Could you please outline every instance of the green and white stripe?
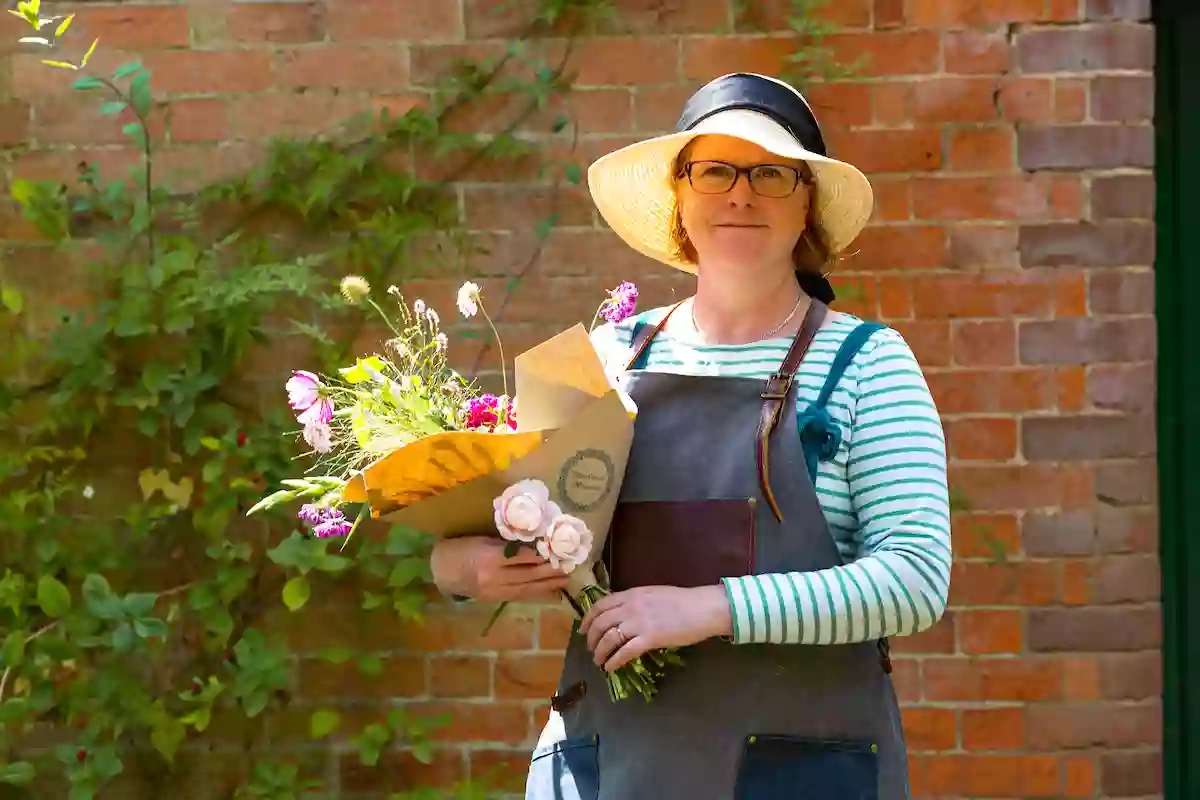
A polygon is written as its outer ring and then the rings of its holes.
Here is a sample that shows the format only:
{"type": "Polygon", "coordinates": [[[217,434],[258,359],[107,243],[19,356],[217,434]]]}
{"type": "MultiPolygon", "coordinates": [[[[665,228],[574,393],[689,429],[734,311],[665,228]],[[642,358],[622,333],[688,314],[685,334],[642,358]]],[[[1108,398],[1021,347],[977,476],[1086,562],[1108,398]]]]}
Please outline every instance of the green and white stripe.
{"type": "MultiPolygon", "coordinates": [[[[841,644],[916,633],[933,625],[946,609],[951,568],[950,522],[944,432],[931,395],[911,348],[895,330],[876,331],[850,364],[827,405],[831,416],[843,429],[843,444],[834,461],[821,463],[815,489],[845,565],[809,573],[762,574],[724,580],[732,611],[735,643],[841,644]]],[[[662,333],[651,348],[646,369],[681,373],[756,377],[765,380],[785,356],[791,340],[784,337],[747,345],[695,346],[662,333]]],[[[798,402],[802,407],[816,399],[840,343],[861,319],[842,314],[818,332],[797,376],[798,402]]],[[[619,370],[627,358],[635,318],[596,329],[592,336],[602,359],[619,370]]],[[[644,313],[640,318],[656,319],[662,309],[644,313]]]]}

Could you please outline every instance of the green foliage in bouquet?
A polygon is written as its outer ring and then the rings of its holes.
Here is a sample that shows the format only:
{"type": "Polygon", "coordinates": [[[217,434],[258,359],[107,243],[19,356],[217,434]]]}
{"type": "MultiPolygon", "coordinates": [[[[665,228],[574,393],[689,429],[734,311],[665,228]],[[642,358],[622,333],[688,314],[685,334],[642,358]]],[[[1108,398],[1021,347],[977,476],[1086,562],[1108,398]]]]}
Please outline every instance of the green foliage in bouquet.
{"type": "MultiPolygon", "coordinates": [[[[48,244],[25,250],[68,264],[56,277],[62,290],[88,299],[60,312],[18,280],[37,264],[9,263],[0,295],[0,518],[0,795],[85,798],[111,794],[198,798],[289,798],[337,791],[323,782],[331,768],[273,746],[271,731],[300,711],[310,738],[333,759],[348,748],[366,768],[397,748],[426,763],[434,757],[433,733],[448,720],[417,715],[400,704],[363,725],[338,708],[296,703],[296,655],[283,632],[321,600],[351,589],[361,609],[388,614],[388,625],[420,625],[427,596],[427,540],[403,528],[355,540],[344,550],[301,532],[291,514],[271,512],[245,520],[245,510],[293,470],[295,421],[279,403],[257,403],[272,348],[296,340],[312,345],[312,364],[331,368],[350,362],[361,320],[337,293],[337,277],[351,270],[384,287],[464,252],[451,185],[481,165],[533,157],[538,149],[519,132],[570,86],[561,63],[544,63],[528,54],[524,38],[488,62],[462,61],[422,106],[403,114],[354,121],[335,137],[274,143],[268,156],[247,174],[187,192],[163,184],[148,121],[154,105],[150,72],[137,62],[100,75],[90,67],[98,42],[72,43],[72,17],[55,17],[37,0],[25,0],[12,12],[30,26],[22,42],[96,103],[99,125],[119,125],[142,157],[128,175],[113,180],[82,164],[77,186],[14,180],[11,193],[48,244]],[[498,132],[485,137],[455,132],[444,121],[473,103],[511,97],[512,119],[498,132]],[[435,181],[394,167],[388,157],[397,152],[422,152],[456,165],[435,181]]],[[[546,0],[537,7],[529,31],[577,26],[605,8],[603,0],[546,0]]],[[[319,653],[329,663],[354,663],[365,676],[381,671],[381,658],[348,645],[319,653]]],[[[483,797],[480,783],[449,790],[421,788],[394,797],[483,797]]],[[[554,182],[578,183],[578,164],[552,164],[554,182]]],[[[560,116],[544,135],[570,137],[570,120],[560,116]]]]}

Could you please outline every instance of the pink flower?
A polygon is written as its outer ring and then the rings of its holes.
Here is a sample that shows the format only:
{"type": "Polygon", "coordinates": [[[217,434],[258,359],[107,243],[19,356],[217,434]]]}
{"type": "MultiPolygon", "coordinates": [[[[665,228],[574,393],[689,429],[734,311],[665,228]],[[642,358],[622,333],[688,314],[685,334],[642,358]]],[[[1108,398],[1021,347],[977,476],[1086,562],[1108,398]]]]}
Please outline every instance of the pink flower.
{"type": "Polygon", "coordinates": [[[293,410],[301,412],[296,418],[299,423],[306,426],[313,424],[326,425],[333,419],[334,411],[333,403],[325,394],[325,388],[317,375],[306,371],[298,370],[293,372],[285,387],[289,395],[289,403],[293,410]]]}
{"type": "Polygon", "coordinates": [[[287,382],[285,386],[289,396],[289,403],[292,409],[298,411],[304,411],[311,407],[320,397],[321,382],[318,376],[310,372],[301,370],[293,370],[292,376],[287,382]]]}
{"type": "Polygon", "coordinates": [[[618,323],[635,314],[638,297],[638,290],[635,284],[628,282],[622,282],[619,286],[609,292],[610,297],[603,302],[600,313],[609,322],[618,323]]]}
{"type": "Polygon", "coordinates": [[[494,499],[494,521],[501,536],[510,541],[532,542],[545,534],[552,520],[561,514],[559,507],[549,499],[549,490],[540,480],[526,479],[509,486],[500,496],[494,499]]]}
{"type": "Polygon", "coordinates": [[[552,519],[544,536],[537,540],[536,546],[539,553],[550,562],[553,567],[568,574],[586,561],[593,545],[593,535],[583,520],[567,514],[559,514],[552,519]]]}
{"type": "Polygon", "coordinates": [[[493,432],[499,423],[502,406],[507,403],[506,422],[508,427],[515,430],[516,426],[515,411],[506,397],[500,397],[490,394],[484,394],[479,397],[468,400],[464,410],[465,418],[464,427],[468,430],[493,432]]]}

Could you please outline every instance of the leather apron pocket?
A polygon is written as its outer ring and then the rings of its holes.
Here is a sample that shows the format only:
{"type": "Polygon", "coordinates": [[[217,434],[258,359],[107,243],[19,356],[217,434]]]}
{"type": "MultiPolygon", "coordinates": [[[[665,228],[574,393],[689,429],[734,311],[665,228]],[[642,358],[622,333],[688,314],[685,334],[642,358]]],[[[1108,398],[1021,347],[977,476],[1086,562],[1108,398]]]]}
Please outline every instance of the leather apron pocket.
{"type": "Polygon", "coordinates": [[[547,743],[534,751],[527,780],[525,796],[526,800],[597,800],[599,792],[598,740],[594,737],[581,737],[547,743]]]}
{"type": "Polygon", "coordinates": [[[877,746],[867,742],[811,739],[781,735],[752,735],[745,739],[733,800],[879,800],[877,746]]]}

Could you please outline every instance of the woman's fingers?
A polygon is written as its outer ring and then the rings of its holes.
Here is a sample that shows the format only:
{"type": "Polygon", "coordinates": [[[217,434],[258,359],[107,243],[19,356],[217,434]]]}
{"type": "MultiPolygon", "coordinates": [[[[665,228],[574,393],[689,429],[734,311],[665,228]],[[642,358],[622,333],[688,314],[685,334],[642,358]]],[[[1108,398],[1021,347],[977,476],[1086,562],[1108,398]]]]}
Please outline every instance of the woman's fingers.
{"type": "Polygon", "coordinates": [[[628,642],[616,624],[604,630],[594,626],[593,631],[602,631],[596,640],[595,644],[592,648],[594,653],[594,662],[601,667],[605,667],[610,658],[628,642]]]}

